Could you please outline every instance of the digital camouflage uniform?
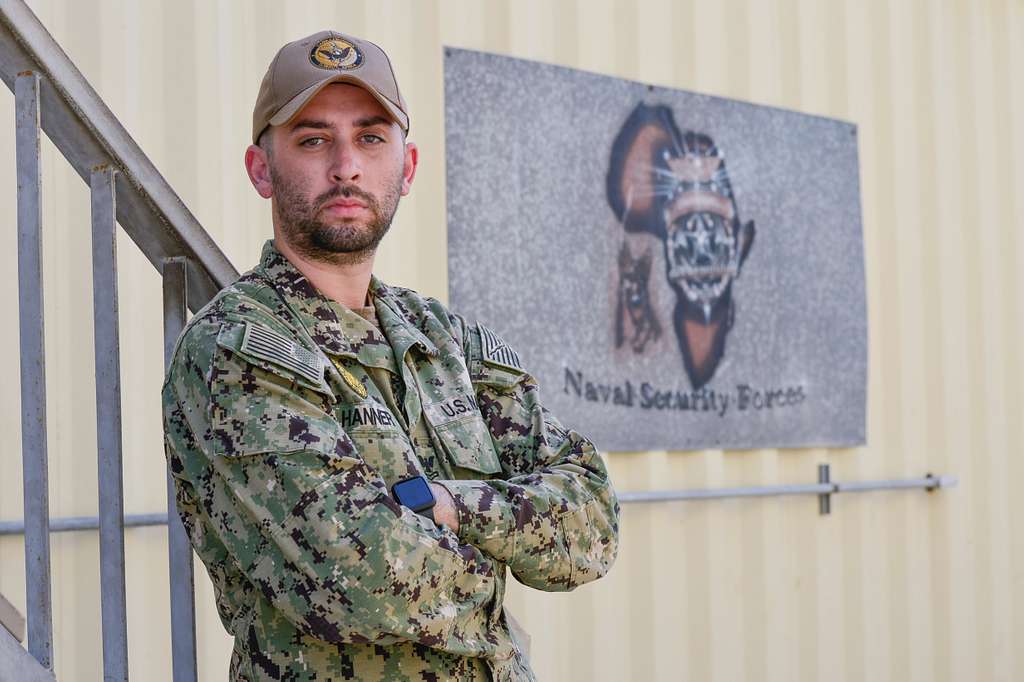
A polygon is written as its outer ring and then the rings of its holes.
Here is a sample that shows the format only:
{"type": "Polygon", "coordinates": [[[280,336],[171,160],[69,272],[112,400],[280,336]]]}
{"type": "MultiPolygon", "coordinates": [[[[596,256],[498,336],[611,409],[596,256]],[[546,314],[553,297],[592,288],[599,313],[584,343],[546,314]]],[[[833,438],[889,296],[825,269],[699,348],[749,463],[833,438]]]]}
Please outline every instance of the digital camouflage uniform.
{"type": "Polygon", "coordinates": [[[617,551],[617,503],[602,460],[590,441],[563,426],[539,404],[535,380],[520,368],[516,354],[485,328],[469,325],[434,300],[372,279],[370,293],[379,327],[324,297],[267,241],[260,264],[224,290],[189,322],[178,343],[162,390],[166,452],[184,525],[214,584],[221,621],[235,640],[230,673],[231,680],[533,680],[533,674],[502,608],[506,566],[521,583],[543,590],[565,591],[605,574],[617,551]],[[450,489],[460,516],[458,535],[397,504],[388,493],[393,482],[421,473],[450,489]]]}

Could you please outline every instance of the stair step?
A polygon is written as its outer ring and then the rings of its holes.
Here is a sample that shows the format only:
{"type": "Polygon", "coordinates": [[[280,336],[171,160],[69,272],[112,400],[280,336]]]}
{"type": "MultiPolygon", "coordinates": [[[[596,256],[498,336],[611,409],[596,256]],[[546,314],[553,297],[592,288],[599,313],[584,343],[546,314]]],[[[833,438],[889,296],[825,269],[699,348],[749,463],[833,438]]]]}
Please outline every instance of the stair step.
{"type": "Polygon", "coordinates": [[[54,673],[40,665],[4,628],[0,628],[0,680],[4,681],[31,682],[55,682],[54,673]]]}
{"type": "Polygon", "coordinates": [[[23,642],[25,634],[25,619],[19,611],[0,593],[0,624],[19,642],[23,642]]]}

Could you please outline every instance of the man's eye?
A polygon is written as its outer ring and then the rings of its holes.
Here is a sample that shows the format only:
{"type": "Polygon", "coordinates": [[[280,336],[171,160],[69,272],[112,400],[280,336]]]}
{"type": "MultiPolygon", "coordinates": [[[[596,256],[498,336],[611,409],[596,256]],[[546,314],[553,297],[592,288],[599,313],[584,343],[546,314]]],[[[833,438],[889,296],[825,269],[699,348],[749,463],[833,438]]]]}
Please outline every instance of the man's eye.
{"type": "Polygon", "coordinates": [[[384,139],[378,135],[374,134],[365,134],[361,137],[363,141],[369,144],[378,144],[384,142],[384,139]]]}
{"type": "Polygon", "coordinates": [[[312,137],[301,141],[300,144],[301,146],[310,147],[315,147],[319,146],[326,141],[321,137],[312,137]]]}

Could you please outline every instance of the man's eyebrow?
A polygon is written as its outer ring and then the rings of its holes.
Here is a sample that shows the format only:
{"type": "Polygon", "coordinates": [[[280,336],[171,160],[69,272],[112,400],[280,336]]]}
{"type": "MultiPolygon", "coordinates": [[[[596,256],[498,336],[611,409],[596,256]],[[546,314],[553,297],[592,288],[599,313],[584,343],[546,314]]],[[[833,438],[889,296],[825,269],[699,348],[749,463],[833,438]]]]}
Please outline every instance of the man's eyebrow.
{"type": "Polygon", "coordinates": [[[293,124],[289,129],[293,132],[300,128],[323,129],[331,129],[335,126],[325,121],[309,119],[302,119],[293,124]]]}
{"type": "Polygon", "coordinates": [[[358,119],[354,122],[354,127],[360,128],[364,128],[382,124],[385,125],[390,125],[392,121],[387,117],[376,115],[378,116],[371,116],[358,119]]]}

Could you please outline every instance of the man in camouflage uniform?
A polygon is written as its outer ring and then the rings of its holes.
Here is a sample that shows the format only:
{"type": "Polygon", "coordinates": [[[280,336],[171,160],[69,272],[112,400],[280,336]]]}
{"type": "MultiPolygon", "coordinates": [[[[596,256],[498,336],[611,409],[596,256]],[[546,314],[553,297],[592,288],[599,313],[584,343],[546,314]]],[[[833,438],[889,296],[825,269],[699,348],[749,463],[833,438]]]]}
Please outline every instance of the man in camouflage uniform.
{"type": "Polygon", "coordinates": [[[235,639],[230,674],[232,680],[530,680],[535,679],[502,604],[507,569],[522,583],[542,590],[565,591],[606,574],[617,552],[618,508],[602,458],[588,439],[564,427],[539,404],[537,385],[508,346],[492,332],[447,311],[440,303],[409,290],[385,285],[371,275],[374,251],[414,176],[418,150],[405,140],[409,120],[387,56],[374,44],[332,32],[323,32],[284,46],[267,70],[254,111],[253,145],[246,152],[246,166],[256,191],[273,202],[274,240],[266,242],[261,261],[194,316],[178,341],[163,389],[166,450],[182,520],[213,581],[222,622],[235,639]],[[392,486],[400,482],[419,484],[434,495],[435,505],[418,513],[399,502],[392,486]]]}

